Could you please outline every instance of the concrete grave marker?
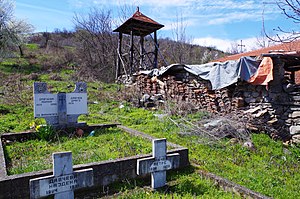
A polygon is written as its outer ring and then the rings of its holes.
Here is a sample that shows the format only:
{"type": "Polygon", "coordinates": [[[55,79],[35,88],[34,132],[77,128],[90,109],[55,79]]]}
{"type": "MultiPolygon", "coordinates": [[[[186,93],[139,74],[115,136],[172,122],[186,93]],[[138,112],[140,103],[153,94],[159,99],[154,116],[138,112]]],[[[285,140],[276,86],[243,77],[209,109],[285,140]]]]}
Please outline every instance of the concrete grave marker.
{"type": "Polygon", "coordinates": [[[34,179],[30,179],[30,198],[33,199],[48,196],[54,194],[54,199],[74,199],[74,190],[80,188],[93,186],[94,182],[93,181],[93,169],[86,169],[73,172],[72,157],[72,152],[60,152],[58,153],[53,153],[53,175],[34,179]]]}
{"type": "Polygon", "coordinates": [[[47,84],[43,82],[34,82],[34,117],[39,118],[45,118],[48,125],[60,127],[66,127],[71,126],[75,127],[78,126],[87,125],[84,123],[78,123],[77,121],[78,117],[82,114],[88,114],[87,99],[87,87],[86,83],[82,82],[77,82],[75,86],[75,90],[71,93],[62,93],[54,94],[50,93],[47,89],[47,84]]]}
{"type": "Polygon", "coordinates": [[[167,152],[166,140],[165,138],[163,139],[154,139],[152,142],[152,157],[148,158],[145,158],[137,160],[137,175],[143,175],[149,173],[151,173],[151,187],[154,189],[165,186],[166,184],[166,170],[174,169],[179,167],[180,160],[180,156],[178,153],[167,155],[166,151],[167,152]]]}

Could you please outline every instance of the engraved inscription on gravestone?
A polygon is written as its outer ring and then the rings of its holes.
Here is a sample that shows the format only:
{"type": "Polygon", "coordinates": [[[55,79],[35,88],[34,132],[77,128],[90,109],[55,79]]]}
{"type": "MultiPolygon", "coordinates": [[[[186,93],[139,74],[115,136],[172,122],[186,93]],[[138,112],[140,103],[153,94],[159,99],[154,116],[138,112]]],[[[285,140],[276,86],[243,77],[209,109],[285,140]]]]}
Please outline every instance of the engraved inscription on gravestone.
{"type": "Polygon", "coordinates": [[[87,101],[87,94],[85,93],[67,93],[66,95],[67,109],[67,113],[68,115],[75,114],[88,114],[87,101]]]}
{"type": "Polygon", "coordinates": [[[34,97],[34,117],[43,117],[56,116],[58,115],[58,111],[57,96],[56,94],[35,94],[34,97]]]}
{"type": "Polygon", "coordinates": [[[93,169],[86,169],[73,172],[72,157],[72,152],[62,152],[58,153],[53,153],[53,175],[51,176],[42,177],[34,179],[30,179],[30,199],[38,198],[55,194],[55,199],[63,198],[66,199],[70,199],[74,198],[74,190],[85,187],[89,187],[93,186],[93,169]]]}
{"type": "Polygon", "coordinates": [[[149,173],[151,173],[151,187],[154,189],[165,186],[166,182],[166,171],[174,168],[178,168],[179,167],[180,155],[177,153],[173,154],[169,154],[167,155],[166,141],[165,137],[164,139],[157,139],[153,140],[152,147],[153,152],[152,157],[148,158],[145,158],[137,160],[137,174],[139,175],[143,175],[149,173]]]}
{"type": "Polygon", "coordinates": [[[34,82],[34,117],[39,118],[41,117],[45,119],[48,125],[57,126],[81,126],[86,124],[84,123],[78,124],[77,119],[82,114],[88,114],[87,97],[87,87],[86,83],[82,82],[77,82],[74,91],[71,93],[62,93],[54,94],[50,93],[47,89],[47,84],[42,82],[34,82]]]}

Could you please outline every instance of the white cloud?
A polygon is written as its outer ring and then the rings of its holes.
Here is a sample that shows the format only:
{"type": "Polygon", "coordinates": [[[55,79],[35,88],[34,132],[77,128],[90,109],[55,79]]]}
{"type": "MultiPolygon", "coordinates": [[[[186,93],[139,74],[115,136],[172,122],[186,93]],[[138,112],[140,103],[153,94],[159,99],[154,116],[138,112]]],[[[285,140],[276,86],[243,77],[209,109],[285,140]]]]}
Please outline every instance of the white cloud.
{"type": "MultiPolygon", "coordinates": [[[[261,20],[263,9],[267,19],[271,14],[278,13],[279,9],[274,9],[274,0],[264,0],[264,2],[259,0],[208,0],[149,0],[87,0],[68,0],[70,5],[76,7],[109,6],[116,6],[120,8],[125,5],[134,6],[139,6],[142,8],[147,8],[149,16],[155,16],[155,18],[161,21],[167,21],[174,20],[179,12],[183,18],[189,18],[199,22],[195,24],[213,25],[231,23],[235,21],[253,20],[254,21],[261,20]],[[265,7],[265,2],[270,2],[265,7]]],[[[188,24],[193,26],[194,23],[188,24]]]]}
{"type": "Polygon", "coordinates": [[[209,20],[207,24],[210,25],[223,24],[237,22],[245,20],[261,20],[261,17],[256,15],[255,13],[238,12],[235,12],[231,13],[227,13],[222,15],[224,16],[216,17],[213,19],[209,20]]]}
{"type": "Polygon", "coordinates": [[[202,46],[213,47],[217,48],[218,49],[223,51],[227,51],[231,46],[231,40],[222,39],[210,37],[205,37],[201,38],[195,38],[192,43],[195,44],[202,46]]]}
{"type": "MultiPolygon", "coordinates": [[[[225,52],[231,51],[232,45],[240,44],[240,40],[235,40],[223,39],[211,37],[204,37],[202,38],[195,38],[192,43],[195,44],[203,46],[212,47],[214,47],[225,52]]],[[[250,51],[254,49],[258,48],[257,43],[257,38],[253,37],[252,38],[248,38],[242,39],[242,44],[246,46],[244,48],[243,46],[243,51],[250,51]]]]}

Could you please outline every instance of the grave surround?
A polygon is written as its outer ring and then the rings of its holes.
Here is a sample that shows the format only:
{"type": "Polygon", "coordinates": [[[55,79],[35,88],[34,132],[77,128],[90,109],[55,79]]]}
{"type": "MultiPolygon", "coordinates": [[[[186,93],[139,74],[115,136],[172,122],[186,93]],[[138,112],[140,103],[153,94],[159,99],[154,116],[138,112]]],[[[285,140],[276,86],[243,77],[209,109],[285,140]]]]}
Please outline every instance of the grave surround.
{"type": "MultiPolygon", "coordinates": [[[[138,159],[148,158],[152,157],[152,154],[148,154],[144,155],[139,155],[123,158],[117,159],[78,165],[72,166],[75,172],[79,170],[93,168],[94,188],[84,188],[75,190],[75,196],[88,190],[92,190],[96,188],[101,189],[105,186],[107,186],[112,183],[128,179],[141,178],[148,178],[149,175],[138,176],[136,172],[137,170],[137,163],[138,159]]],[[[8,175],[3,175],[2,179],[0,174],[0,199],[15,198],[29,198],[30,192],[29,183],[30,179],[42,177],[52,175],[52,169],[46,170],[21,174],[6,176],[8,175]],[[18,186],[18,189],[14,188],[18,186]]],[[[168,150],[167,154],[173,154],[178,153],[180,156],[180,160],[179,168],[185,167],[189,165],[188,153],[188,149],[172,143],[168,142],[167,145],[172,147],[175,149],[168,150]]],[[[105,128],[114,126],[122,129],[135,136],[140,136],[150,141],[157,138],[151,136],[127,127],[120,125],[115,124],[111,125],[94,125],[93,128],[89,128],[89,130],[100,128],[105,128]]],[[[20,132],[18,136],[14,136],[10,134],[6,135],[6,134],[1,135],[1,139],[8,138],[16,138],[22,141],[22,135],[20,132]]],[[[31,138],[30,133],[27,132],[24,134],[26,139],[31,138]]],[[[0,155],[3,151],[3,148],[0,148],[0,155]]]]}

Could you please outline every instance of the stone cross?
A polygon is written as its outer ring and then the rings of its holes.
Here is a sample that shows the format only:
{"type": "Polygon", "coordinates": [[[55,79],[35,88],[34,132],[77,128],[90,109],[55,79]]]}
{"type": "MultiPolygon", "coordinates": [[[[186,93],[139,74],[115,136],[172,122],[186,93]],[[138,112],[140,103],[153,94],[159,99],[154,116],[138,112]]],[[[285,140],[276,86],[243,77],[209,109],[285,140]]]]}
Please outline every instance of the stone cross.
{"type": "Polygon", "coordinates": [[[74,199],[74,190],[80,188],[93,186],[93,168],[81,170],[73,172],[72,157],[72,152],[60,152],[58,153],[53,153],[53,175],[51,176],[42,177],[34,179],[30,179],[30,198],[33,199],[48,196],[54,194],[54,199],[74,199]]]}
{"type": "Polygon", "coordinates": [[[166,185],[166,170],[169,170],[174,168],[178,168],[180,163],[180,156],[178,153],[167,155],[166,139],[164,138],[162,139],[154,139],[152,142],[152,157],[148,158],[145,158],[137,160],[137,175],[143,175],[149,173],[151,173],[151,186],[154,190],[155,189],[162,187],[166,185]]]}
{"type": "Polygon", "coordinates": [[[47,84],[43,82],[35,82],[33,87],[34,95],[34,118],[45,118],[47,124],[56,127],[66,127],[70,126],[75,127],[79,126],[86,125],[85,123],[78,123],[77,121],[78,117],[82,114],[88,114],[87,99],[87,87],[86,83],[82,82],[78,82],[76,83],[74,91],[70,93],[63,93],[53,94],[49,92],[47,88],[47,84]]]}

